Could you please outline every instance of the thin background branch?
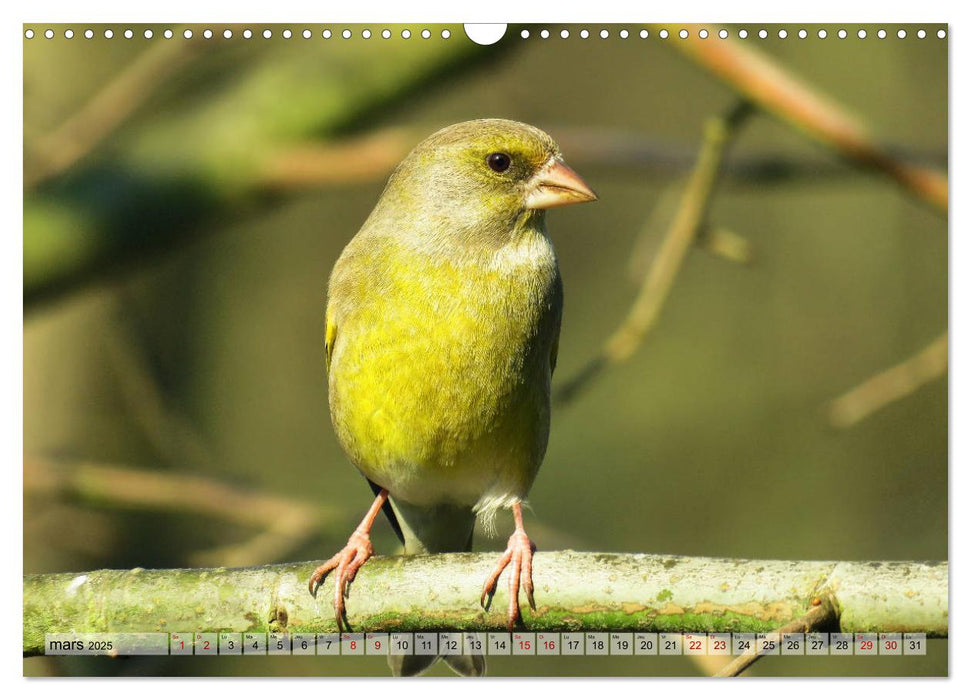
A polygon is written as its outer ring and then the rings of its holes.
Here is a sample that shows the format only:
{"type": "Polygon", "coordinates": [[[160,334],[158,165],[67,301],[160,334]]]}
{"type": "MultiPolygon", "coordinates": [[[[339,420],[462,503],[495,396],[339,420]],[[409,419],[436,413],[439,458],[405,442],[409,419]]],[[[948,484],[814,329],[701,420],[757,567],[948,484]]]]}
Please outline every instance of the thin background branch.
{"type": "Polygon", "coordinates": [[[659,251],[653,260],[636,299],[623,322],[606,341],[597,356],[559,388],[555,398],[562,403],[571,400],[605,368],[628,359],[654,327],[685,258],[700,229],[704,225],[725,151],[740,127],[751,113],[751,104],[740,101],[725,117],[713,118],[706,126],[704,139],[695,168],[684,189],[678,208],[659,251]]]}
{"type": "Polygon", "coordinates": [[[732,38],[716,39],[718,28],[704,25],[687,26],[689,30],[689,37],[668,44],[690,57],[700,66],[728,84],[762,109],[862,167],[887,174],[908,192],[945,213],[948,207],[948,179],[946,173],[900,159],[875,140],[861,124],[833,99],[810,86],[790,71],[758,50],[751,48],[732,38]],[[697,33],[702,28],[708,29],[711,39],[701,39],[697,33]]]}
{"type": "Polygon", "coordinates": [[[33,189],[44,181],[61,174],[99,145],[166,82],[169,77],[186,67],[190,61],[199,55],[207,43],[198,41],[174,40],[155,42],[143,51],[100,90],[94,94],[82,108],[67,119],[55,130],[36,141],[30,151],[30,157],[25,159],[24,189],[33,189]]]}
{"type": "MultiPolygon", "coordinates": [[[[795,633],[804,633],[837,627],[839,620],[838,604],[827,593],[815,600],[813,606],[804,615],[774,631],[781,639],[781,635],[795,633]]],[[[738,656],[713,675],[715,677],[735,677],[740,675],[762,657],[754,647],[748,653],[738,656]]]]}
{"type": "Polygon", "coordinates": [[[926,384],[945,375],[948,367],[948,334],[946,331],[918,353],[894,366],[875,375],[831,402],[826,410],[830,424],[838,428],[849,428],[883,408],[910,395],[926,384]]]}
{"type": "Polygon", "coordinates": [[[72,498],[142,509],[189,513],[257,529],[257,534],[247,541],[189,555],[189,562],[196,565],[242,566],[267,561],[278,561],[323,530],[345,522],[340,513],[329,507],[235,487],[213,479],[192,474],[165,472],[89,462],[65,462],[27,456],[24,467],[24,493],[62,499],[72,498]]]}

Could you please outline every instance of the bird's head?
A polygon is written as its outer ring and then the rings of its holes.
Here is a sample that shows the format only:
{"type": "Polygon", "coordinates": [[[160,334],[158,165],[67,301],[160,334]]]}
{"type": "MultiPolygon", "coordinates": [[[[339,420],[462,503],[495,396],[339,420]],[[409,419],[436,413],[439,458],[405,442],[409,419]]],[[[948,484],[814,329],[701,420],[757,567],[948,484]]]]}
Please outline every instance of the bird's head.
{"type": "Polygon", "coordinates": [[[392,175],[382,199],[392,200],[396,211],[408,211],[421,222],[418,228],[430,235],[443,230],[450,236],[484,238],[501,244],[523,220],[542,220],[542,211],[554,207],[595,200],[597,196],[563,160],[557,145],[545,132],[524,123],[499,119],[482,119],[455,124],[437,132],[415,147],[392,175]]]}

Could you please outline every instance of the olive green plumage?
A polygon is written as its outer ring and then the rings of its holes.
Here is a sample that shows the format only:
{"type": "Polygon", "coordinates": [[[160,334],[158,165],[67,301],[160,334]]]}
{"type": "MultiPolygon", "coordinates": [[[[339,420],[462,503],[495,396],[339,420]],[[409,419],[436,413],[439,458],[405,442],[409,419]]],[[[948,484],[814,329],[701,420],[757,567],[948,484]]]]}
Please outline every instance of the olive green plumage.
{"type": "Polygon", "coordinates": [[[468,551],[477,514],[489,518],[498,510],[525,499],[546,451],[550,419],[550,386],[560,328],[563,294],[555,252],[545,232],[544,209],[527,206],[539,173],[561,158],[556,144],[544,132],[522,123],[493,119],[461,123],[441,130],[417,146],[395,170],[370,217],[344,250],[330,277],[327,311],[327,357],[331,414],[338,438],[354,464],[373,483],[388,490],[407,553],[468,551]],[[489,162],[490,154],[506,154],[510,163],[502,172],[489,162]]]}
{"type": "MultiPolygon", "coordinates": [[[[437,133],[415,148],[392,175],[374,211],[340,257],[331,275],[327,315],[331,413],[339,439],[356,466],[372,481],[389,490],[394,502],[426,507],[449,504],[491,512],[527,495],[543,456],[548,438],[551,372],[562,309],[562,288],[554,250],[545,232],[543,211],[523,209],[523,187],[529,176],[559,152],[550,138],[535,128],[502,120],[483,120],[456,125],[437,133]],[[486,166],[486,157],[496,151],[512,155],[514,172],[496,173],[486,166]]],[[[425,551],[422,534],[436,524],[421,523],[413,539],[405,538],[407,552],[425,551]]],[[[465,549],[468,533],[456,533],[449,548],[465,549]]]]}

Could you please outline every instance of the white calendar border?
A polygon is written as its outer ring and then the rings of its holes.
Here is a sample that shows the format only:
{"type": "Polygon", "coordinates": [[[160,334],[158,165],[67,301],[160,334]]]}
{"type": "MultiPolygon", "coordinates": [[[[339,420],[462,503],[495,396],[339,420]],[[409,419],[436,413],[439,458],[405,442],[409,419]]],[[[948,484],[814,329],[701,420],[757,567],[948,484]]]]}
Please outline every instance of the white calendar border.
{"type": "MultiPolygon", "coordinates": [[[[592,22],[629,21],[648,17],[654,21],[893,22],[957,20],[955,3],[932,0],[855,5],[844,0],[804,0],[800,3],[754,2],[714,2],[633,4],[624,1],[583,3],[496,0],[474,6],[441,0],[417,7],[415,3],[367,3],[360,0],[341,6],[334,3],[280,1],[252,7],[224,4],[222,12],[197,1],[170,0],[165,6],[93,0],[80,4],[63,1],[6,5],[13,20],[2,25],[8,32],[25,21],[83,20],[91,22],[124,19],[130,21],[214,21],[294,19],[337,21],[446,21],[459,15],[458,20],[592,22]]],[[[22,57],[20,41],[8,36],[2,45],[7,68],[3,73],[4,96],[14,103],[6,111],[4,165],[18,169],[4,188],[3,212],[11,219],[4,231],[21,231],[21,183],[22,119],[22,57]]],[[[148,700],[177,693],[213,692],[215,683],[231,686],[235,699],[264,697],[275,680],[232,679],[179,679],[177,688],[169,685],[173,679],[153,683],[132,679],[84,679],[84,693],[96,693],[100,698],[130,697],[133,690],[148,700]]],[[[2,425],[9,466],[19,464],[22,454],[22,336],[20,342],[2,344],[6,386],[20,389],[5,392],[2,425]]],[[[13,485],[5,489],[8,542],[14,542],[8,557],[15,560],[3,580],[5,600],[21,596],[22,560],[22,471],[13,468],[13,485]]],[[[8,268],[4,273],[3,322],[8,332],[20,325],[22,314],[22,239],[18,234],[3,238],[8,268]]],[[[971,26],[963,23],[952,46],[951,124],[969,123],[967,106],[971,26]],[[959,90],[955,75],[962,76],[964,86],[959,90]]],[[[950,275],[956,322],[951,327],[952,348],[971,347],[971,277],[950,275]]],[[[956,469],[950,472],[950,541],[969,542],[969,509],[955,509],[956,494],[967,497],[967,471],[956,469]]],[[[970,135],[953,130],[950,172],[958,203],[969,201],[964,164],[968,162],[970,135]]],[[[959,360],[951,369],[951,419],[967,428],[971,377],[959,360]]],[[[61,678],[57,683],[36,681],[19,689],[34,700],[64,700],[65,694],[80,692],[81,681],[61,678]]],[[[5,679],[24,684],[18,634],[7,634],[4,640],[5,679]]],[[[405,698],[454,695],[454,685],[419,681],[395,687],[405,698]]],[[[971,241],[952,236],[951,269],[971,270],[971,241]]],[[[952,429],[953,463],[968,464],[970,430],[952,429]]],[[[387,680],[327,680],[328,685],[347,683],[355,692],[387,690],[387,680]]],[[[497,688],[492,682],[463,685],[463,699],[494,698],[497,688]]],[[[822,690],[813,683],[789,682],[785,692],[797,698],[815,696],[822,690]]],[[[751,695],[752,687],[744,682],[719,685],[719,697],[733,698],[751,695]]],[[[610,685],[612,692],[645,692],[640,680],[616,679],[610,685]]],[[[320,693],[319,680],[297,679],[287,692],[320,693]]],[[[861,690],[860,681],[828,679],[825,690],[861,690]]],[[[951,232],[970,230],[959,223],[968,217],[959,205],[950,213],[951,232]]],[[[895,679],[867,681],[866,693],[900,687],[895,679]]],[[[651,692],[674,691],[685,680],[654,680],[651,692]]],[[[949,645],[951,659],[966,658],[966,645],[959,635],[949,645]]],[[[968,682],[966,670],[958,683],[934,684],[932,692],[943,695],[968,682]]],[[[563,691],[578,679],[543,680],[563,691]]],[[[963,560],[950,556],[953,572],[963,573],[963,560]]],[[[515,690],[536,691],[536,685],[522,679],[515,690]]],[[[907,682],[907,692],[922,692],[922,681],[907,682]]],[[[949,619],[953,628],[963,618],[961,608],[949,619]]],[[[516,691],[506,682],[502,692],[516,691]]]]}

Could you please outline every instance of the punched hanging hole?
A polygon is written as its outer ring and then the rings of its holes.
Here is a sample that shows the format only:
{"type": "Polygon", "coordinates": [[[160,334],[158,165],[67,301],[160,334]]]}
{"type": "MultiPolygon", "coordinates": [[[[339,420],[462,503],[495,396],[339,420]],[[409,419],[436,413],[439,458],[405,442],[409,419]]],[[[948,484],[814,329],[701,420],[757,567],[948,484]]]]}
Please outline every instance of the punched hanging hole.
{"type": "Polygon", "coordinates": [[[501,40],[505,34],[507,28],[507,24],[470,23],[463,25],[466,34],[474,43],[485,46],[494,44],[501,40]]]}

